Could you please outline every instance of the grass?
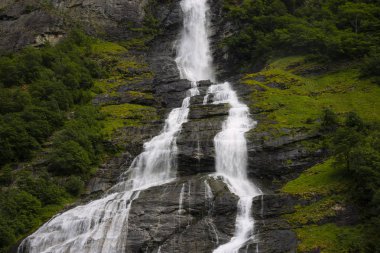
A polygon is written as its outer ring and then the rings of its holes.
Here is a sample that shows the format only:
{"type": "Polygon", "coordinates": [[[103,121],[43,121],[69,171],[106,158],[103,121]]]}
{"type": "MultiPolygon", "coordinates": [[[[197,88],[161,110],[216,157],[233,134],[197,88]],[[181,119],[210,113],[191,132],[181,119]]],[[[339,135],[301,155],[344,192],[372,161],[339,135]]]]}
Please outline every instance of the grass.
{"type": "Polygon", "coordinates": [[[263,71],[253,74],[247,74],[242,81],[246,84],[257,88],[252,92],[251,112],[265,111],[266,118],[260,121],[256,131],[267,131],[271,129],[292,128],[303,128],[311,130],[316,129],[323,108],[329,108],[341,115],[354,110],[364,121],[380,121],[380,87],[372,83],[368,80],[359,79],[359,70],[353,66],[345,66],[340,69],[316,76],[312,77],[305,77],[295,74],[301,67],[305,68],[313,66],[314,63],[304,63],[304,57],[293,57],[283,58],[273,62],[263,71]],[[260,77],[265,79],[263,82],[260,77]],[[286,89],[276,88],[282,87],[286,89]]]}
{"type": "Polygon", "coordinates": [[[303,226],[309,224],[317,224],[327,218],[336,216],[337,210],[345,200],[340,196],[335,195],[333,196],[324,198],[321,200],[306,206],[299,206],[301,205],[296,206],[296,212],[291,214],[284,215],[284,218],[294,226],[303,226]]]}
{"type": "Polygon", "coordinates": [[[91,49],[93,53],[98,55],[102,57],[109,55],[115,56],[119,56],[120,54],[127,53],[128,51],[126,48],[116,43],[98,40],[96,43],[92,44],[91,49]]]}
{"type": "Polygon", "coordinates": [[[304,171],[299,177],[287,183],[281,190],[283,192],[296,195],[302,198],[312,200],[305,205],[296,205],[294,213],[283,215],[283,217],[291,224],[295,231],[299,241],[298,252],[320,252],[325,253],[364,252],[364,242],[369,240],[362,238],[365,230],[363,226],[338,226],[332,223],[326,223],[329,218],[333,218],[338,215],[338,211],[345,207],[350,200],[346,194],[350,186],[349,182],[344,178],[344,171],[333,166],[334,160],[330,159],[322,163],[317,165],[304,171]]]}
{"type": "Polygon", "coordinates": [[[116,130],[125,126],[137,126],[141,125],[145,122],[149,121],[158,120],[158,116],[155,108],[153,107],[134,104],[130,104],[126,104],[114,105],[102,106],[101,111],[107,115],[104,121],[104,126],[103,130],[106,135],[110,136],[116,130]]]}
{"type": "Polygon", "coordinates": [[[347,181],[343,177],[344,172],[343,169],[338,169],[333,166],[333,159],[329,159],[323,163],[317,165],[309,169],[304,172],[297,178],[287,183],[280,191],[291,194],[299,195],[306,198],[314,196],[318,194],[321,195],[326,195],[334,193],[341,192],[345,191],[349,186],[347,181]]]}
{"type": "Polygon", "coordinates": [[[309,226],[297,229],[296,230],[300,243],[298,246],[298,250],[301,252],[310,252],[333,253],[338,253],[361,252],[359,249],[363,249],[363,245],[361,245],[363,238],[362,228],[358,226],[338,226],[334,224],[329,223],[319,226],[309,226]]]}

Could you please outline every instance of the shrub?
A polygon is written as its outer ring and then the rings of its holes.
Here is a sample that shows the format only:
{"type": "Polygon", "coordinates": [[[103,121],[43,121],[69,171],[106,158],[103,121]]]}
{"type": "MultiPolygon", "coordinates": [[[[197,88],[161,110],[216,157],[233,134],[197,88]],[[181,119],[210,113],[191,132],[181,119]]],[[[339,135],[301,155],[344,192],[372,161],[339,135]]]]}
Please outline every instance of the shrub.
{"type": "Polygon", "coordinates": [[[80,177],[74,176],[70,176],[68,180],[66,181],[65,186],[66,191],[70,193],[71,195],[76,196],[80,195],[83,192],[84,188],[84,183],[81,179],[80,177]]]}
{"type": "Polygon", "coordinates": [[[85,174],[89,172],[91,163],[87,152],[81,145],[74,141],[64,141],[66,142],[59,143],[54,149],[50,156],[49,161],[49,170],[58,175],[71,175],[73,174],[78,175],[85,174]]]}
{"type": "Polygon", "coordinates": [[[339,124],[338,123],[338,119],[336,114],[330,109],[327,108],[323,110],[323,112],[321,122],[321,126],[320,128],[322,132],[331,132],[336,130],[339,124]]]}

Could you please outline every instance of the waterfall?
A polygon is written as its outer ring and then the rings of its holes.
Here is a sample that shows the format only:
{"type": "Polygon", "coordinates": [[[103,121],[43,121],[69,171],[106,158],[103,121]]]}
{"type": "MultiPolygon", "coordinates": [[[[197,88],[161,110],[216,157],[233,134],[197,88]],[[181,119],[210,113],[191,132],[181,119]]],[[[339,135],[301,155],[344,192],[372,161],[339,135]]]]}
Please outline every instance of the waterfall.
{"type": "Polygon", "coordinates": [[[121,181],[116,185],[102,198],[77,207],[55,216],[22,242],[17,252],[40,253],[46,252],[63,253],[93,253],[100,252],[113,253],[124,252],[127,235],[129,211],[134,199],[138,198],[140,191],[150,187],[166,183],[174,179],[176,174],[175,160],[177,151],[176,142],[176,137],[181,130],[182,124],[186,122],[189,110],[190,97],[200,94],[196,86],[196,81],[213,78],[207,34],[207,5],[205,0],[184,0],[181,4],[184,14],[184,28],[177,46],[177,56],[176,61],[182,78],[192,81],[192,86],[183,102],[181,107],[172,110],[165,121],[164,127],[160,134],[144,144],[144,151],[133,161],[131,166],[124,174],[121,181]]]}
{"type": "Polygon", "coordinates": [[[229,103],[230,107],[229,114],[222,127],[222,131],[217,134],[214,139],[214,143],[216,156],[216,169],[217,175],[221,176],[229,187],[230,191],[234,193],[239,197],[238,206],[238,212],[236,218],[234,235],[228,243],[221,245],[213,251],[216,253],[227,253],[238,252],[252,237],[254,226],[254,221],[251,215],[252,198],[261,194],[260,189],[247,179],[247,165],[248,159],[247,146],[245,137],[245,133],[255,126],[256,122],[250,119],[249,114],[249,110],[247,106],[239,101],[235,92],[231,88],[230,83],[226,82],[225,83],[213,85],[209,87],[208,93],[213,94],[213,101],[215,104],[222,103],[229,103]]]}
{"type": "Polygon", "coordinates": [[[180,43],[177,47],[177,52],[178,52],[176,60],[182,78],[192,81],[207,80],[214,80],[214,73],[212,67],[212,59],[210,51],[208,36],[208,22],[207,15],[209,8],[207,4],[207,0],[182,0],[180,4],[185,17],[183,21],[184,28],[181,35],[180,43]]]}
{"type": "MultiPolygon", "coordinates": [[[[207,17],[209,9],[206,0],[181,0],[181,7],[184,13],[183,28],[179,41],[176,46],[177,52],[176,61],[181,77],[190,81],[192,85],[182,103],[181,107],[172,110],[165,121],[164,127],[160,134],[145,143],[143,152],[135,158],[130,167],[122,176],[120,182],[114,186],[101,198],[84,205],[79,206],[55,216],[22,242],[17,252],[40,253],[46,253],[50,252],[59,253],[95,253],[99,252],[114,253],[125,252],[126,248],[129,212],[134,200],[139,197],[140,191],[150,187],[164,184],[175,179],[176,173],[176,157],[177,151],[176,138],[182,127],[183,123],[187,122],[191,97],[199,94],[196,81],[203,80],[215,80],[210,51],[208,36],[209,26],[207,17]]],[[[208,103],[209,94],[213,94],[212,99],[214,103],[229,103],[231,107],[227,119],[223,124],[222,131],[215,136],[216,166],[217,175],[221,176],[231,191],[239,197],[234,237],[227,243],[219,246],[214,252],[237,252],[252,236],[254,221],[250,215],[253,196],[260,195],[260,190],[247,179],[247,153],[246,140],[244,134],[252,128],[256,123],[249,118],[249,111],[247,106],[239,102],[237,96],[228,83],[223,83],[210,86],[208,93],[204,99],[204,103],[208,103]]],[[[183,212],[183,201],[185,190],[183,183],[179,197],[179,213],[183,212]]],[[[210,186],[206,183],[206,197],[211,200],[213,196],[210,186]]],[[[219,242],[218,233],[212,223],[209,223],[215,234],[217,245],[219,242]]],[[[188,198],[190,207],[191,187],[189,182],[188,191],[188,198]]]]}

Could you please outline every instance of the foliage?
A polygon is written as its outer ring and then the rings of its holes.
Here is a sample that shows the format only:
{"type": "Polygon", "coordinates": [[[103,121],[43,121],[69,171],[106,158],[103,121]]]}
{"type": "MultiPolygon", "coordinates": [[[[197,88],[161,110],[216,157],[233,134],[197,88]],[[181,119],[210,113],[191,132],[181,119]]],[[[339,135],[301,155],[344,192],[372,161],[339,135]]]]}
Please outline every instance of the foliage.
{"type": "Polygon", "coordinates": [[[374,50],[369,53],[369,54],[365,56],[361,70],[364,77],[373,77],[374,81],[378,84],[380,84],[380,54],[378,50],[374,50]]]}
{"type": "Polygon", "coordinates": [[[303,56],[293,56],[274,60],[265,69],[259,72],[245,75],[241,81],[252,90],[250,102],[251,112],[261,114],[256,116],[260,122],[255,129],[252,134],[256,131],[265,131],[275,135],[281,134],[285,130],[296,130],[301,129],[315,132],[319,129],[325,115],[320,111],[327,110],[325,114],[330,115],[331,110],[336,115],[337,119],[329,119],[328,125],[334,123],[336,129],[336,120],[340,122],[342,117],[352,110],[365,121],[372,122],[380,121],[379,106],[380,87],[367,80],[361,79],[359,71],[355,65],[334,65],[330,71],[329,66],[307,59],[303,56]],[[312,73],[321,69],[324,71],[316,75],[301,75],[301,73],[312,73]]]}
{"type": "Polygon", "coordinates": [[[69,192],[71,195],[76,196],[80,195],[83,192],[84,188],[84,183],[79,176],[72,176],[70,177],[69,177],[65,184],[65,188],[67,192],[69,192]]]}
{"type": "Polygon", "coordinates": [[[311,252],[338,253],[361,252],[365,252],[363,243],[366,239],[362,233],[362,228],[358,227],[346,226],[338,226],[332,223],[328,223],[320,226],[312,225],[314,226],[308,226],[296,229],[297,234],[301,242],[298,246],[298,250],[301,252],[311,252]]]}
{"type": "Polygon", "coordinates": [[[30,229],[38,224],[38,220],[37,219],[38,215],[41,210],[41,202],[35,197],[29,193],[21,190],[15,189],[6,189],[1,192],[0,197],[0,202],[2,203],[0,207],[0,249],[9,244],[14,243],[17,238],[21,235],[25,233],[29,232],[30,229]]]}
{"type": "Polygon", "coordinates": [[[338,125],[338,118],[336,114],[331,110],[327,108],[326,107],[323,111],[321,126],[321,131],[325,132],[329,132],[334,131],[337,129],[338,125]]]}
{"type": "Polygon", "coordinates": [[[363,0],[350,2],[337,0],[310,1],[304,0],[295,1],[281,0],[243,0],[239,1],[233,0],[224,0],[224,8],[230,20],[237,28],[235,34],[227,38],[224,42],[232,59],[236,61],[237,66],[246,67],[274,56],[294,54],[311,54],[318,55],[320,59],[328,60],[355,59],[361,58],[367,54],[370,60],[375,56],[370,48],[376,48],[380,39],[379,29],[380,25],[380,2],[363,0]]]}
{"type": "Polygon", "coordinates": [[[41,48],[27,48],[15,53],[0,57],[0,187],[0,252],[6,252],[12,244],[34,230],[53,215],[65,205],[83,192],[84,184],[94,168],[101,160],[105,152],[103,145],[102,124],[103,116],[98,109],[89,103],[94,79],[103,77],[104,69],[99,52],[101,48],[92,45],[105,43],[89,37],[74,29],[65,39],[54,47],[47,45],[41,48]]]}
{"type": "Polygon", "coordinates": [[[75,105],[88,103],[90,96],[89,89],[93,84],[93,79],[101,76],[100,68],[95,61],[90,58],[92,39],[86,36],[78,30],[74,30],[66,39],[55,47],[47,46],[41,49],[33,48],[27,48],[17,53],[0,57],[0,165],[11,162],[23,161],[31,158],[33,151],[38,150],[40,146],[52,133],[63,125],[65,113],[75,105]]]}
{"type": "Polygon", "coordinates": [[[90,164],[90,160],[86,152],[77,142],[73,141],[64,141],[66,142],[59,143],[52,154],[50,158],[50,163],[49,167],[52,172],[59,175],[67,175],[76,174],[78,175],[88,173],[88,169],[90,164]]]}

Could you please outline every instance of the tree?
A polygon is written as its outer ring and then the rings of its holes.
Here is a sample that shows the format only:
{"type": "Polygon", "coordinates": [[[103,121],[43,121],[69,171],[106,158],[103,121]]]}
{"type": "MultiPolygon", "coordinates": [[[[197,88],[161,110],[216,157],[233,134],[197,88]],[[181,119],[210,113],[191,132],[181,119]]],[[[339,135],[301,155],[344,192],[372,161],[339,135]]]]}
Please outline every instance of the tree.
{"type": "Polygon", "coordinates": [[[322,116],[321,127],[320,127],[322,132],[330,132],[334,131],[339,127],[337,115],[330,109],[329,108],[325,108],[323,111],[322,116]]]}

